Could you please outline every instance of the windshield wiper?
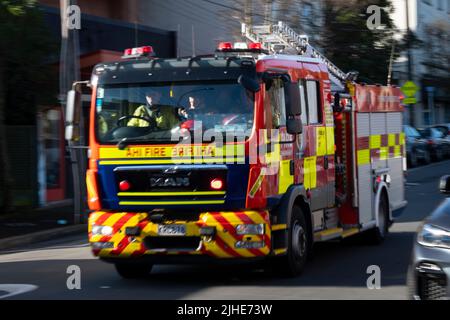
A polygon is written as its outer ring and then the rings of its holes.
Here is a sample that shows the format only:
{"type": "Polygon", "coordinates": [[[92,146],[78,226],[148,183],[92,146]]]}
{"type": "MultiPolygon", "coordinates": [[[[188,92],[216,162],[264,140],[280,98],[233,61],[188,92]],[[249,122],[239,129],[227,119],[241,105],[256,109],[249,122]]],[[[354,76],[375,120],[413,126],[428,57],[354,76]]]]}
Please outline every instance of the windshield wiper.
{"type": "Polygon", "coordinates": [[[131,139],[127,137],[125,137],[118,142],[117,146],[119,150],[124,150],[129,144],[137,142],[142,142],[147,140],[143,139],[131,139]]]}
{"type": "Polygon", "coordinates": [[[129,145],[133,143],[141,142],[152,143],[178,143],[181,141],[176,141],[172,140],[169,138],[156,138],[154,137],[146,139],[132,139],[125,137],[118,142],[117,146],[119,150],[123,150],[129,145]]]}

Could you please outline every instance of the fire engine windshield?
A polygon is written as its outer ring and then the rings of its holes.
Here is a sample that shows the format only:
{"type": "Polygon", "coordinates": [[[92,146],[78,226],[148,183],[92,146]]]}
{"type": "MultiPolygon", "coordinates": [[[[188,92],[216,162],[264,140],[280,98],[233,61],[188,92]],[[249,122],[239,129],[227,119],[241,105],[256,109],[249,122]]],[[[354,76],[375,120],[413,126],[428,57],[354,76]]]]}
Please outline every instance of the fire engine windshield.
{"type": "Polygon", "coordinates": [[[200,130],[204,133],[212,130],[217,133],[232,134],[240,134],[249,132],[253,126],[254,102],[254,94],[246,89],[235,81],[229,81],[211,82],[205,82],[129,85],[106,85],[98,87],[96,101],[96,125],[97,137],[100,143],[117,143],[125,138],[142,143],[179,142],[178,132],[183,130],[191,132],[200,130]]]}

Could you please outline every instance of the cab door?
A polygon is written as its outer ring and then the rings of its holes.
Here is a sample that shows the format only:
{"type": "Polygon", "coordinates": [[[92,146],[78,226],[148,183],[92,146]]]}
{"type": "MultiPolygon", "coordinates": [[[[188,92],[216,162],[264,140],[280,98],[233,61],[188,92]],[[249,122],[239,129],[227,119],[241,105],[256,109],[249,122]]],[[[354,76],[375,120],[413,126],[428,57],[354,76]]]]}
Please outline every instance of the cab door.
{"type": "MultiPolygon", "coordinates": [[[[305,99],[306,109],[306,127],[305,142],[306,144],[304,158],[304,182],[305,188],[311,192],[311,210],[313,211],[325,208],[329,206],[329,195],[330,191],[328,177],[328,171],[330,168],[330,160],[329,153],[331,148],[327,142],[327,138],[331,136],[330,132],[325,123],[323,95],[321,93],[321,86],[319,81],[314,79],[307,79],[300,82],[300,88],[305,99]]],[[[333,142],[333,150],[334,148],[334,140],[333,142]]]]}

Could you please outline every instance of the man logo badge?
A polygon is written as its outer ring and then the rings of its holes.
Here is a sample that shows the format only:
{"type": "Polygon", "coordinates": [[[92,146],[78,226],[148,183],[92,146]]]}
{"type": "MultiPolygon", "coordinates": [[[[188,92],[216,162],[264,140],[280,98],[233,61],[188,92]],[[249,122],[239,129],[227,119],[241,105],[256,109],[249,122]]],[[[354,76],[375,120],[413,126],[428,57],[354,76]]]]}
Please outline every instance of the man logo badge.
{"type": "Polygon", "coordinates": [[[152,178],[150,179],[150,183],[151,187],[187,187],[190,185],[190,181],[188,177],[171,177],[163,178],[165,177],[162,177],[158,178],[152,178]]]}

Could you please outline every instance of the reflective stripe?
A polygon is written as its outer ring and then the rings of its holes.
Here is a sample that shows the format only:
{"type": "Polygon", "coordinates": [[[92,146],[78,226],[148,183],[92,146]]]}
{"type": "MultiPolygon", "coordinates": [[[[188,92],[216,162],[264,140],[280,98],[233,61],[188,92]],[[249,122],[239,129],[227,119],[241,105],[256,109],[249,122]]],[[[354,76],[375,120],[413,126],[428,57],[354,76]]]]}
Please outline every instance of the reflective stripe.
{"type": "Polygon", "coordinates": [[[277,255],[283,254],[287,252],[287,248],[283,248],[279,249],[275,249],[274,251],[274,254],[277,255]]]}
{"type": "Polygon", "coordinates": [[[119,205],[130,206],[152,205],[181,205],[200,204],[221,204],[225,203],[225,200],[212,200],[198,201],[194,200],[196,201],[123,201],[119,202],[119,205]]]}
{"type": "Polygon", "coordinates": [[[327,155],[334,155],[335,153],[335,140],[334,131],[334,127],[326,127],[326,132],[327,150],[327,155]]]}
{"type": "Polygon", "coordinates": [[[305,189],[312,189],[317,187],[317,169],[316,167],[317,157],[313,156],[315,157],[310,157],[304,158],[304,185],[305,189]]]}
{"type": "Polygon", "coordinates": [[[271,231],[283,230],[287,229],[287,224],[278,224],[276,225],[272,225],[271,229],[273,230],[271,231]]]}
{"type": "Polygon", "coordinates": [[[369,164],[370,162],[370,150],[368,149],[364,149],[366,150],[359,150],[357,151],[358,161],[358,165],[362,165],[369,164]]]}
{"type": "Polygon", "coordinates": [[[404,133],[397,134],[391,134],[375,135],[368,137],[357,137],[357,165],[365,165],[370,163],[372,159],[375,160],[386,160],[392,158],[397,158],[402,156],[402,148],[404,144],[404,133]]]}
{"type": "Polygon", "coordinates": [[[109,257],[114,256],[123,258],[141,256],[147,254],[175,255],[190,254],[196,255],[205,254],[218,258],[230,258],[237,257],[248,258],[269,255],[271,248],[269,212],[265,211],[244,211],[240,212],[226,212],[202,213],[198,221],[175,221],[169,222],[186,225],[186,237],[200,237],[200,228],[207,226],[216,227],[216,236],[210,241],[203,239],[200,246],[194,250],[148,250],[143,244],[143,240],[148,237],[158,237],[158,224],[148,221],[148,213],[116,213],[94,212],[89,217],[89,227],[95,224],[113,227],[113,234],[109,236],[95,235],[90,234],[89,243],[102,242],[114,242],[114,248],[92,250],[101,257],[109,257]],[[241,249],[235,247],[236,242],[244,240],[244,236],[236,233],[236,226],[245,223],[265,223],[265,234],[245,236],[245,241],[263,241],[266,246],[256,249],[241,249]],[[141,229],[140,235],[133,238],[126,236],[125,227],[137,227],[141,229]]]}
{"type": "Polygon", "coordinates": [[[121,196],[131,196],[129,197],[136,196],[182,196],[197,195],[201,196],[202,195],[225,195],[226,191],[194,191],[192,192],[121,192],[116,195],[121,196]]]}
{"type": "Polygon", "coordinates": [[[224,157],[222,156],[231,157],[245,157],[245,148],[244,144],[239,144],[225,145],[221,147],[217,147],[208,145],[175,145],[150,146],[134,147],[130,146],[124,150],[120,150],[116,146],[112,147],[99,147],[99,159],[124,159],[141,158],[152,159],[171,158],[176,159],[186,157],[186,158],[195,157],[224,157]]]}
{"type": "Polygon", "coordinates": [[[324,156],[327,152],[327,147],[326,132],[326,128],[324,127],[317,127],[316,130],[316,156],[324,156]]]}
{"type": "Polygon", "coordinates": [[[280,170],[278,176],[279,181],[278,186],[278,194],[284,194],[291,184],[292,185],[294,182],[294,177],[291,173],[290,164],[291,164],[291,160],[282,160],[280,164],[280,170]]]}
{"type": "Polygon", "coordinates": [[[214,163],[234,163],[245,164],[245,158],[223,158],[217,157],[215,158],[202,158],[195,159],[189,158],[177,158],[165,160],[100,160],[99,163],[101,165],[138,165],[161,164],[191,164],[214,163]]]}
{"type": "Polygon", "coordinates": [[[373,135],[371,136],[370,137],[370,149],[374,149],[382,147],[381,146],[381,135],[373,135]]]}

